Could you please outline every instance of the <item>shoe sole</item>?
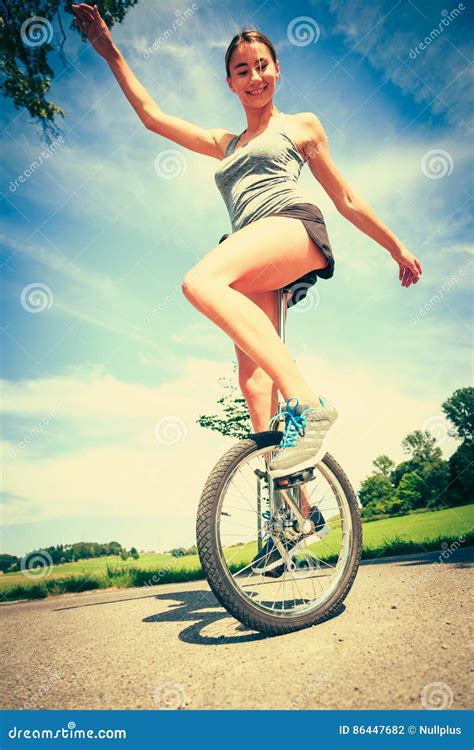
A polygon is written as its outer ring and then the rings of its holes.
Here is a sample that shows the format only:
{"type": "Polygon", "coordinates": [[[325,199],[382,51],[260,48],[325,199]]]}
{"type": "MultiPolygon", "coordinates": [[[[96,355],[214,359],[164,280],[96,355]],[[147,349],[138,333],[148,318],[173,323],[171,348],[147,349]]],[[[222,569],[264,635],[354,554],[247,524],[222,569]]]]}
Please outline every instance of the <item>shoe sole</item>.
{"type": "Polygon", "coordinates": [[[283,477],[307,469],[314,468],[324,456],[327,452],[324,443],[323,444],[314,457],[310,457],[292,466],[283,468],[268,469],[268,475],[273,479],[283,477]]]}

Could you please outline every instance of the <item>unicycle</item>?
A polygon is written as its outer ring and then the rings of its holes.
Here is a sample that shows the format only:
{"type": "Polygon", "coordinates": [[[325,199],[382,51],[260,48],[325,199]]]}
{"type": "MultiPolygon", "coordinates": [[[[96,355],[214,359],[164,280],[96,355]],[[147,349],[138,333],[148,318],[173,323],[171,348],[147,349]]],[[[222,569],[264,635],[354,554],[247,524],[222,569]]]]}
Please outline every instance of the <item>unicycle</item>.
{"type": "MultiPolygon", "coordinates": [[[[359,506],[350,481],[337,461],[328,452],[314,467],[277,479],[269,477],[266,464],[282,439],[284,426],[276,414],[267,431],[252,434],[233,445],[214,466],[204,486],[198,508],[196,531],[198,553],[204,573],[215,596],[225,609],[246,627],[268,635],[286,634],[321,623],[336,612],[350,591],[359,566],[362,542],[362,533],[359,506]],[[283,561],[275,569],[265,573],[255,572],[252,568],[252,561],[271,537],[280,552],[283,561]],[[301,488],[304,483],[311,505],[315,505],[325,520],[324,533],[301,513],[301,488]]],[[[285,290],[278,290],[279,334],[284,341],[287,306],[285,290]]],[[[278,414],[283,405],[280,400],[278,414]]]]}

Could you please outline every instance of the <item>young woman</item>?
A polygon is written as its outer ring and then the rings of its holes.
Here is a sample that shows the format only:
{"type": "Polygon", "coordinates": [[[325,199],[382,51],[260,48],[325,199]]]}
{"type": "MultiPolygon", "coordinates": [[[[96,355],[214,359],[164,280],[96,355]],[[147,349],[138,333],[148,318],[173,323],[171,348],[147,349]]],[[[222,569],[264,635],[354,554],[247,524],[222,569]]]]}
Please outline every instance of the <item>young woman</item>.
{"type": "MultiPolygon", "coordinates": [[[[239,383],[248,406],[254,432],[265,430],[276,410],[278,389],[286,400],[284,436],[268,469],[275,478],[315,464],[324,453],[323,441],[338,412],[329,401],[315,394],[302,375],[277,332],[277,289],[288,290],[287,301],[290,307],[299,302],[318,276],[328,279],[333,275],[334,260],[321,211],[298,191],[297,178],[305,161],[342,215],[389,252],[399,269],[399,280],[404,288],[418,282],[422,272],[419,262],[346,183],[330,158],[326,135],[317,116],[310,111],[286,116],[272,103],[281,68],[273,46],[268,38],[256,30],[244,30],[233,38],[225,57],[227,84],[243,105],[248,127],[238,136],[220,128],[204,129],[160,109],[134,75],[115,44],[97,8],[82,3],[72,6],[76,21],[98,53],[105,58],[131,105],[147,128],[191,150],[220,161],[214,177],[228,209],[233,230],[185,275],[182,289],[188,300],[234,340],[239,367],[239,383]]],[[[324,524],[302,491],[303,512],[324,524]]]]}

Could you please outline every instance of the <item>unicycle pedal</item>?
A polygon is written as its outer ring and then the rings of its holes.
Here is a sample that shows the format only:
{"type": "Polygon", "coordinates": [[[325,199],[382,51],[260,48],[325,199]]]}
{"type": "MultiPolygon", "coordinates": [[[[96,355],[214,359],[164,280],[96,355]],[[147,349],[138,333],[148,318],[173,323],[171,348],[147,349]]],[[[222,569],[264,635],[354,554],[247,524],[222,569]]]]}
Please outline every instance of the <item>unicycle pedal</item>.
{"type": "Polygon", "coordinates": [[[294,487],[312,480],[314,479],[314,465],[313,467],[309,467],[284,476],[273,479],[273,485],[275,490],[286,489],[294,487]]]}

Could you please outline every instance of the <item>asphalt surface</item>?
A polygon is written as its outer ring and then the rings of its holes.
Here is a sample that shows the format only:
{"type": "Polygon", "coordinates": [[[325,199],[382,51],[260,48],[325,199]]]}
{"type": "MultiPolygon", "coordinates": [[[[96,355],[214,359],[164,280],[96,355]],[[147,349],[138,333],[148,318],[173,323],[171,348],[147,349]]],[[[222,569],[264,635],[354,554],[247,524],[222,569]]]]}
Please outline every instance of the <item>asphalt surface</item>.
{"type": "Polygon", "coordinates": [[[3,663],[1,709],[30,709],[418,709],[431,705],[457,709],[472,708],[472,675],[469,671],[470,615],[471,608],[469,571],[474,557],[474,549],[460,549],[441,564],[438,552],[362,565],[341,611],[329,621],[293,634],[268,639],[244,628],[220,607],[204,581],[189,583],[64,595],[38,601],[0,605],[3,663]]]}

